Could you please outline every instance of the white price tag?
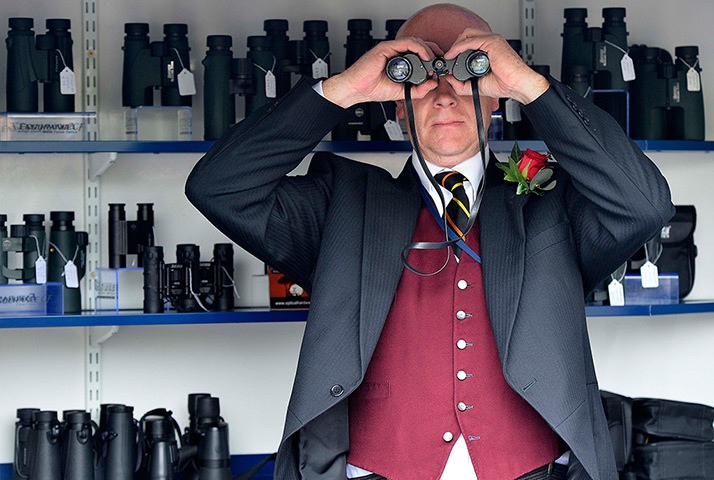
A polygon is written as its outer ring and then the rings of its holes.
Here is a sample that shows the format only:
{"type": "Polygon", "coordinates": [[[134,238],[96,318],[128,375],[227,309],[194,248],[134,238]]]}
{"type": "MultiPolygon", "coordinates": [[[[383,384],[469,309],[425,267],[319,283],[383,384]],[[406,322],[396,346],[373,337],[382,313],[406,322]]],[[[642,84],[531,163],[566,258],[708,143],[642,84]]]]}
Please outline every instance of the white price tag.
{"type": "Polygon", "coordinates": [[[277,94],[276,93],[276,78],[272,71],[268,70],[265,75],[265,89],[267,98],[276,98],[277,94]]]}
{"type": "Polygon", "coordinates": [[[625,306],[624,295],[624,289],[622,284],[614,278],[608,286],[609,301],[611,306],[625,306]]]}
{"type": "Polygon", "coordinates": [[[658,267],[649,261],[648,261],[640,268],[642,288],[656,288],[659,286],[658,273],[658,267]]]}
{"type": "Polygon", "coordinates": [[[193,73],[185,68],[183,68],[177,77],[179,95],[184,96],[196,95],[196,90],[194,77],[193,73]]]}
{"type": "Polygon", "coordinates": [[[627,82],[635,80],[636,77],[634,65],[632,58],[626,53],[625,53],[620,62],[622,71],[623,80],[627,82]]]}
{"type": "Polygon", "coordinates": [[[44,284],[47,282],[46,263],[45,259],[40,255],[35,262],[35,276],[37,284],[44,284]]]}
{"type": "Polygon", "coordinates": [[[518,102],[511,98],[508,98],[505,103],[505,120],[510,123],[520,122],[522,119],[520,105],[518,102]]]}
{"type": "Polygon", "coordinates": [[[73,262],[74,261],[70,260],[65,264],[64,269],[65,283],[68,288],[79,288],[79,281],[78,277],[77,268],[73,262]]]}
{"type": "Polygon", "coordinates": [[[701,90],[701,84],[699,72],[697,72],[695,68],[689,68],[689,69],[686,75],[687,81],[687,91],[697,92],[701,90]]]}
{"type": "Polygon", "coordinates": [[[71,95],[76,94],[75,74],[69,67],[65,67],[60,73],[60,93],[64,95],[71,95]]]}
{"type": "Polygon", "coordinates": [[[390,119],[385,122],[384,127],[391,141],[403,141],[404,139],[403,133],[399,124],[393,120],[390,119]]]}
{"type": "Polygon", "coordinates": [[[328,67],[327,63],[322,59],[318,58],[313,62],[312,67],[312,74],[314,79],[324,79],[328,78],[329,74],[328,67]]]}

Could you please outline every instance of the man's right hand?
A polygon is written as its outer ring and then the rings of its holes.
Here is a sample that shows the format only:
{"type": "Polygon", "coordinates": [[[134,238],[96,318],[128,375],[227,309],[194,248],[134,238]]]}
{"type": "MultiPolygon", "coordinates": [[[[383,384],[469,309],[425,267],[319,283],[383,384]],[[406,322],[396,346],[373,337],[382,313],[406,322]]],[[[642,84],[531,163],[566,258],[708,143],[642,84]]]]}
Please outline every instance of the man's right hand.
{"type": "MultiPolygon", "coordinates": [[[[404,84],[392,82],[385,74],[386,64],[390,58],[408,52],[416,53],[423,60],[428,61],[435,57],[432,49],[428,43],[420,39],[411,37],[407,37],[396,40],[381,42],[361,57],[347,70],[324,81],[322,87],[325,98],[344,108],[363,102],[399,100],[404,98],[404,84]]],[[[422,98],[430,91],[438,86],[438,82],[431,79],[420,85],[412,87],[411,96],[416,99],[422,98]]]]}

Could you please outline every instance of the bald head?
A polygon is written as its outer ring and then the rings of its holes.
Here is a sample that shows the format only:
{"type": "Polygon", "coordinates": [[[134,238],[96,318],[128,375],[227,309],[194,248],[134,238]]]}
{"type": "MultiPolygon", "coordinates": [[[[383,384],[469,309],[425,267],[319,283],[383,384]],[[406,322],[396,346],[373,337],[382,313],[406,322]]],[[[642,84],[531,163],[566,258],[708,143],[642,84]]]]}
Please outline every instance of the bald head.
{"type": "Polygon", "coordinates": [[[451,4],[436,4],[421,9],[409,18],[398,31],[396,38],[415,37],[437,44],[443,52],[447,51],[462,32],[467,28],[474,28],[491,31],[490,27],[485,20],[470,10],[460,6],[451,4]]]}

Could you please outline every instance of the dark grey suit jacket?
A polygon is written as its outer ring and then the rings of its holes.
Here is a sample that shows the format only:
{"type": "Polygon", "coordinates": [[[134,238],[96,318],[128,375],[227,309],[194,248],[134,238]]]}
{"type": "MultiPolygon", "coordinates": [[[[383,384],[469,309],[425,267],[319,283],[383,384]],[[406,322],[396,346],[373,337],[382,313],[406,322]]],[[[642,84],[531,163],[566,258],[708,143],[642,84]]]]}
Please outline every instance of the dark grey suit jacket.
{"type": "MultiPolygon", "coordinates": [[[[197,164],[185,185],[188,198],[214,224],[246,250],[288,275],[311,293],[312,301],[276,466],[277,479],[343,480],[349,446],[347,397],[360,385],[373,353],[403,271],[399,253],[412,236],[422,201],[409,165],[396,180],[383,170],[327,153],[316,153],[306,176],[285,177],[341,119],[345,111],[316,94],[304,80],[283,98],[265,107],[231,129],[197,164]]],[[[487,170],[487,187],[479,215],[486,301],[505,377],[510,386],[536,409],[572,450],[569,478],[617,479],[612,449],[598,389],[585,322],[584,296],[659,230],[674,215],[667,184],[657,169],[610,117],[555,80],[548,91],[524,109],[557,160],[556,170],[557,187],[543,197],[515,195],[515,184],[507,183],[492,163],[487,170]]]]}

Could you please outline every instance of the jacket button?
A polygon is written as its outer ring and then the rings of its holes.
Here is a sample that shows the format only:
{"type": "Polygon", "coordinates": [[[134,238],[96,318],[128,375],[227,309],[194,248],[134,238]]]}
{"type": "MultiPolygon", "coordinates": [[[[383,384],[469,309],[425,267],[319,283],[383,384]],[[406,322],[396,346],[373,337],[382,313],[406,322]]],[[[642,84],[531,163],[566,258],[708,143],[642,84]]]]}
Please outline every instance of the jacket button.
{"type": "Polygon", "coordinates": [[[330,392],[330,393],[333,397],[337,397],[341,396],[344,392],[344,388],[339,384],[336,384],[331,387],[330,392]]]}
{"type": "Polygon", "coordinates": [[[442,438],[447,443],[452,441],[454,436],[453,435],[452,433],[447,431],[447,432],[444,433],[442,438]]]}

